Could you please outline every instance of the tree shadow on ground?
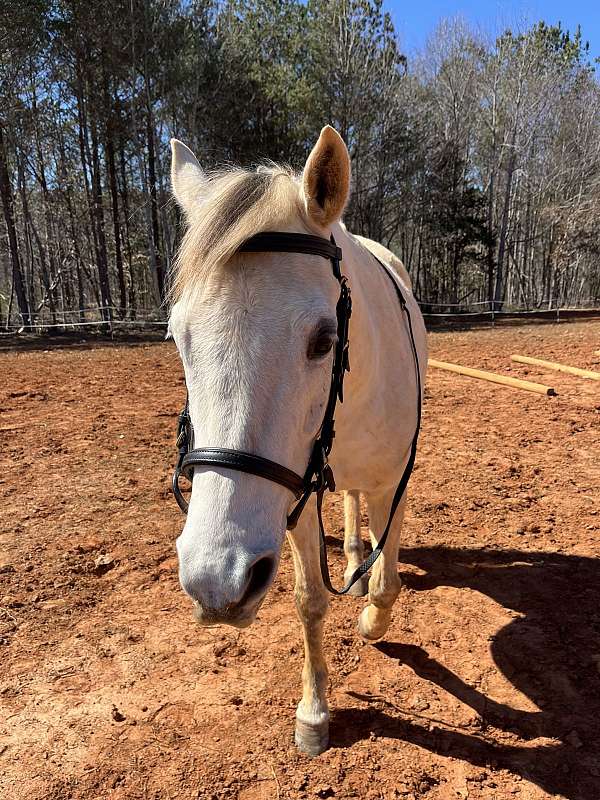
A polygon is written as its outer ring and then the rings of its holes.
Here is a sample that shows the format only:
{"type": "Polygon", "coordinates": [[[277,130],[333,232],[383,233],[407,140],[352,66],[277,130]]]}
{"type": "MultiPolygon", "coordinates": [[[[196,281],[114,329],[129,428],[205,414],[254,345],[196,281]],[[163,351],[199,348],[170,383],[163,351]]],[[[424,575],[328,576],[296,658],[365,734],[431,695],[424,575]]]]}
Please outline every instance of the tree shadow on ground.
{"type": "Polygon", "coordinates": [[[467,588],[483,593],[507,609],[523,614],[496,633],[490,646],[495,665],[517,689],[532,700],[540,710],[533,712],[516,710],[488,698],[416,646],[382,641],[376,646],[383,655],[410,667],[423,679],[432,682],[475,710],[482,720],[481,732],[430,727],[394,714],[394,706],[384,703],[384,708],[348,709],[335,712],[332,721],[333,745],[346,746],[372,732],[414,743],[432,752],[461,759],[480,766],[495,766],[523,776],[551,794],[559,794],[572,800],[598,800],[600,790],[600,560],[554,553],[441,548],[401,549],[400,562],[415,565],[426,574],[400,573],[405,585],[416,591],[427,591],[440,586],[467,588]],[[490,727],[517,734],[524,744],[512,747],[492,740],[485,729],[490,727]],[[535,745],[538,736],[556,742],[535,745]]]}

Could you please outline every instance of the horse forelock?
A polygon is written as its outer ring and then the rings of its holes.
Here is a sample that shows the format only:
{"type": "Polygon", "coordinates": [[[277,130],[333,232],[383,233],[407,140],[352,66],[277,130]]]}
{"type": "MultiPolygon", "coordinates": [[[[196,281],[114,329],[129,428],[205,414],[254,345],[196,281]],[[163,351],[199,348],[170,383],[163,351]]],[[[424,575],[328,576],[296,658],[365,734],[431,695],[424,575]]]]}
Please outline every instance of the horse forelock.
{"type": "Polygon", "coordinates": [[[256,171],[237,168],[224,170],[210,174],[197,208],[188,218],[188,226],[175,260],[170,300],[174,302],[192,292],[202,284],[208,273],[229,261],[244,241],[257,233],[271,229],[276,229],[301,213],[300,188],[295,175],[290,167],[271,164],[259,167],[256,171]]]}

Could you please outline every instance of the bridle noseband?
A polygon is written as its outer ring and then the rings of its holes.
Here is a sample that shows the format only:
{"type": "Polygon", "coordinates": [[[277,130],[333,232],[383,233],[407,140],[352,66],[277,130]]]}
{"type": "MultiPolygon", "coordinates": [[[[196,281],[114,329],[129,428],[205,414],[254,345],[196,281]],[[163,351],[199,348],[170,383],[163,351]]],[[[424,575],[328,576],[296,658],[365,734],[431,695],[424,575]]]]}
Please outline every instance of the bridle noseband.
{"type": "Polygon", "coordinates": [[[315,492],[320,535],[320,556],[322,577],[326,588],[334,594],[345,594],[370,568],[382,551],[395,513],[413,469],[421,416],[421,385],[418,359],[410,317],[405,300],[395,278],[387,266],[377,259],[393,284],[402,308],[406,313],[417,378],[417,424],[405,470],[394,495],[388,521],[376,547],[370,555],[355,571],[347,585],[341,590],[333,589],[328,570],[324,529],[322,519],[322,502],[325,491],[335,491],[334,476],[328,461],[335,435],[334,420],[337,401],[343,402],[343,384],[345,372],[349,371],[348,336],[352,305],[350,291],[346,278],[341,271],[342,252],[331,236],[331,240],[314,235],[279,232],[264,232],[251,237],[242,244],[238,252],[283,252],[316,255],[331,261],[333,275],[341,287],[336,307],[337,327],[337,340],[334,353],[329,395],[322,423],[313,446],[306,471],[303,477],[282,465],[260,456],[242,451],[223,448],[192,448],[193,432],[189,409],[189,395],[178,420],[177,443],[179,455],[172,482],[173,492],[180,508],[185,514],[189,506],[179,487],[179,479],[182,474],[191,481],[195,466],[227,468],[259,476],[284,486],[295,496],[297,502],[287,518],[287,530],[293,530],[310,496],[315,492]]]}

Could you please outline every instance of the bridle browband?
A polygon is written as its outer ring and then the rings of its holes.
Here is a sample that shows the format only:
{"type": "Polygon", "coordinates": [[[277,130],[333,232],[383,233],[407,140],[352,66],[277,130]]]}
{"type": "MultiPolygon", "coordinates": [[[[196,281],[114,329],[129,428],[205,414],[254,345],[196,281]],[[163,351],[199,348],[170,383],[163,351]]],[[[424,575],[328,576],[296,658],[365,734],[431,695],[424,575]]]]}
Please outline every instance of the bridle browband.
{"type": "Polygon", "coordinates": [[[406,315],[416,372],[417,390],[417,423],[406,466],[393,498],[387,523],[377,545],[367,559],[357,568],[344,588],[338,591],[332,586],[328,568],[325,535],[322,518],[322,504],[325,491],[335,491],[334,476],[328,461],[335,435],[334,420],[337,401],[343,402],[343,382],[345,373],[350,369],[348,355],[348,334],[352,305],[349,285],[341,270],[342,253],[332,236],[330,240],[314,235],[280,232],[264,232],[251,237],[240,246],[237,252],[283,252],[316,255],[331,261],[333,275],[340,285],[340,294],[336,305],[337,333],[329,395],[322,423],[313,446],[306,471],[302,477],[293,471],[271,460],[243,451],[212,447],[192,449],[193,430],[189,410],[189,395],[178,420],[177,443],[179,455],[172,482],[173,492],[180,509],[186,514],[188,506],[179,486],[179,479],[182,474],[191,481],[195,467],[200,466],[232,469],[259,476],[285,487],[295,496],[297,502],[287,518],[287,530],[293,530],[310,496],[316,494],[320,541],[320,558],[321,572],[325,587],[333,594],[344,595],[367,572],[382,552],[395,514],[413,469],[421,418],[421,384],[418,358],[410,316],[405,299],[393,274],[385,264],[375,257],[391,280],[402,308],[406,315]]]}

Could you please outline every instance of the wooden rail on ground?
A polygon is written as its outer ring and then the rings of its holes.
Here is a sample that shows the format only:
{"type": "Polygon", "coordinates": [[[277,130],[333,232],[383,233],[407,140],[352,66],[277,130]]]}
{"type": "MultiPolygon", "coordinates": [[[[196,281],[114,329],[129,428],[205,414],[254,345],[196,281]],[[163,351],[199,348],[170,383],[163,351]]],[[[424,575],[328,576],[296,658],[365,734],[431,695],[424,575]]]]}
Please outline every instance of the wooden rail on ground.
{"type": "Polygon", "coordinates": [[[593,380],[600,380],[600,373],[563,364],[525,356],[517,355],[512,355],[510,359],[514,362],[543,367],[549,369],[566,373],[593,380]]]}
{"type": "Polygon", "coordinates": [[[556,392],[553,388],[545,385],[498,374],[441,361],[429,358],[428,365],[434,367],[467,376],[484,380],[514,388],[550,396],[555,396],[556,392]]]}

